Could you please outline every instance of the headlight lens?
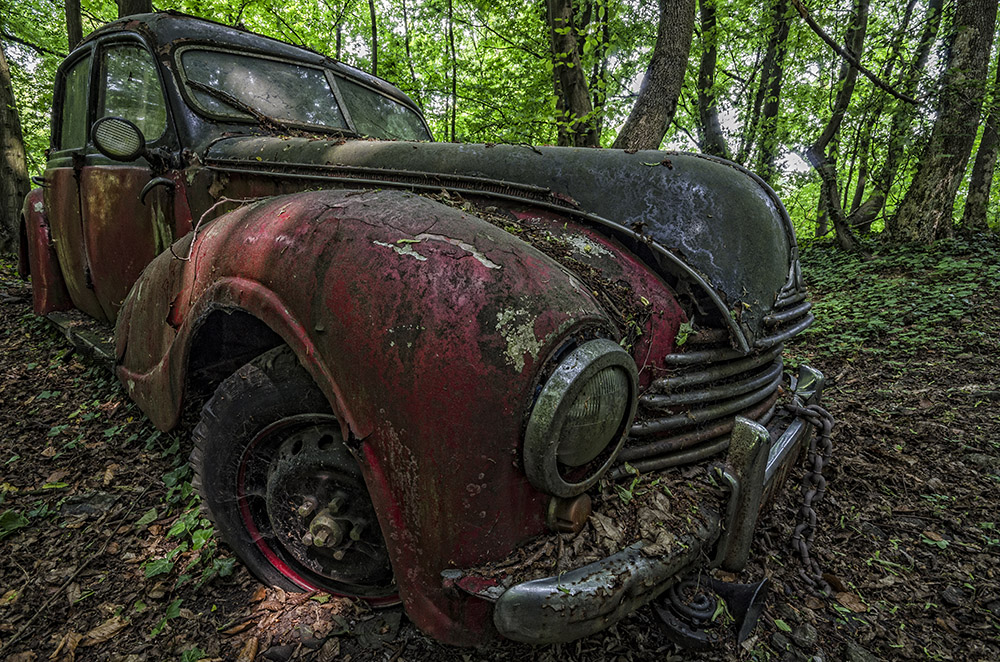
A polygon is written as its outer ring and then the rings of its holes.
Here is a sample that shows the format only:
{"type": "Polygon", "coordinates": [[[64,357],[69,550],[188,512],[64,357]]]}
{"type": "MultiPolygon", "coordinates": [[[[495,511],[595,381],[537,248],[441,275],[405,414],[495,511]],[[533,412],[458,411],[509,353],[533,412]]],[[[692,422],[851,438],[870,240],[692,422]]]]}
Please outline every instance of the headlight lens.
{"type": "Polygon", "coordinates": [[[525,470],[530,482],[538,489],[555,496],[568,497],[581,493],[593,485],[611,465],[625,439],[636,408],[637,372],[633,359],[616,343],[607,339],[595,339],[580,345],[564,359],[545,383],[530,415],[525,435],[524,456],[525,470]],[[599,459],[603,460],[581,478],[567,480],[560,468],[581,468],[599,459]]]}

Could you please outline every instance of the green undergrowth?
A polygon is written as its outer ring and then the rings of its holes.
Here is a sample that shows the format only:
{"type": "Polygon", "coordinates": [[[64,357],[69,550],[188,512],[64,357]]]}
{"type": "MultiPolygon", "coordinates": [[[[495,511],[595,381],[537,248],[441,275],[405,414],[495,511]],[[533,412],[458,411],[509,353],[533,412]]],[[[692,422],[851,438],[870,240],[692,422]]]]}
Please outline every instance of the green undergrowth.
{"type": "Polygon", "coordinates": [[[997,332],[975,319],[978,313],[996,304],[1000,290],[1000,240],[995,236],[982,236],[971,239],[951,239],[928,246],[875,244],[869,247],[871,258],[845,252],[827,242],[816,242],[802,247],[801,260],[814,303],[815,323],[794,342],[799,349],[820,355],[826,354],[844,358],[877,355],[888,350],[895,356],[913,356],[929,352],[961,353],[965,348],[979,345],[984,334],[997,332]]]}

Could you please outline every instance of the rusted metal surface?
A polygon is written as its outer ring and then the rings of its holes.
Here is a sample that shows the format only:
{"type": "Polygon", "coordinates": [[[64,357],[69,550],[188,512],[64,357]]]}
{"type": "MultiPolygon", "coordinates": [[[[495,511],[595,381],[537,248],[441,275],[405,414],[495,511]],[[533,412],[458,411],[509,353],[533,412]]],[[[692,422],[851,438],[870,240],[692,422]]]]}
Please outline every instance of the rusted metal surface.
{"type": "MultiPolygon", "coordinates": [[[[788,280],[793,252],[787,219],[771,193],[734,164],[685,154],[604,150],[385,142],[369,145],[359,141],[333,142],[299,139],[281,140],[264,137],[243,137],[216,141],[205,155],[206,163],[222,169],[240,169],[286,176],[293,174],[357,179],[359,165],[368,168],[359,182],[406,180],[400,186],[430,186],[482,191],[485,184],[456,177],[473,172],[492,182],[501,193],[506,182],[548,187],[550,200],[570,201],[563,204],[611,220],[625,227],[640,227],[645,235],[681,256],[723,296],[727,316],[736,313],[740,328],[751,344],[764,334],[760,324],[788,280]],[[781,256],[772,260],[760,256],[781,256]],[[671,167],[659,165],[668,160],[671,167]]],[[[510,195],[525,194],[510,186],[510,195]]]]}
{"type": "MultiPolygon", "coordinates": [[[[540,368],[552,352],[574,331],[608,324],[591,294],[554,262],[508,234],[468,214],[405,192],[326,191],[276,198],[239,209],[209,223],[197,236],[189,262],[165,254],[155,260],[126,303],[130,322],[119,374],[132,395],[162,428],[176,421],[189,342],[200,318],[216,307],[238,307],[259,317],[287,341],[327,395],[344,425],[345,438],[358,440],[363,472],[381,522],[407,612],[425,631],[452,643],[470,643],[482,635],[483,615],[443,596],[438,576],[442,563],[472,566],[544,529],[548,498],[530,487],[516,460],[524,409],[530,404],[540,368]],[[162,322],[170,315],[178,322],[177,329],[162,322]],[[455,522],[462,522],[462,535],[454,536],[455,522]]],[[[178,255],[187,254],[191,234],[173,248],[178,255]]]]}
{"type": "Polygon", "coordinates": [[[43,198],[43,189],[32,190],[25,199],[22,212],[25,223],[25,236],[22,238],[28,261],[25,277],[30,273],[32,286],[33,308],[35,314],[40,315],[72,308],[73,304],[61,272],[58,258],[52,238],[43,198]]]}

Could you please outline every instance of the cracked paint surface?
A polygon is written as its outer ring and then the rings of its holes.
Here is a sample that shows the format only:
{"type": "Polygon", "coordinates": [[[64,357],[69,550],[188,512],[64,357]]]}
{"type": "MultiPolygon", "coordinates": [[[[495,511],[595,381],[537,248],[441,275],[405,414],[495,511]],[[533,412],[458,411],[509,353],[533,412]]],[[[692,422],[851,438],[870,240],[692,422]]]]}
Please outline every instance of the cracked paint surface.
{"type": "Polygon", "coordinates": [[[392,244],[375,240],[371,243],[377,245],[390,248],[398,254],[402,256],[408,256],[412,257],[418,261],[425,261],[428,259],[413,249],[412,245],[408,244],[401,246],[397,244],[392,244]]]}

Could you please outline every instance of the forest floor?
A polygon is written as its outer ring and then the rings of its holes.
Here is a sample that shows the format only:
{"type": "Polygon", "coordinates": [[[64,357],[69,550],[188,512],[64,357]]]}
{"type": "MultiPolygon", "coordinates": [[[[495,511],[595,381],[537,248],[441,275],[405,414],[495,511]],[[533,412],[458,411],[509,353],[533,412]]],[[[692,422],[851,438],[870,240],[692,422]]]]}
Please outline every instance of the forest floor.
{"type": "Polygon", "coordinates": [[[169,660],[441,660],[461,662],[496,660],[873,660],[914,659],[975,661],[1000,659],[1000,301],[1000,242],[983,239],[974,242],[945,241],[932,248],[890,249],[875,245],[871,261],[844,255],[825,245],[806,250],[803,259],[819,322],[788,349],[789,363],[808,362],[828,375],[825,403],[837,419],[827,495],[817,508],[820,524],[813,554],[836,593],[827,599],[809,594],[788,543],[796,518],[799,472],[760,523],[749,568],[737,578],[749,582],[768,576],[773,586],[763,618],[747,643],[706,654],[684,653],[669,643],[648,606],[604,633],[570,644],[539,647],[492,642],[477,651],[443,647],[417,632],[398,608],[374,612],[347,599],[263,589],[213,536],[209,524],[199,516],[187,466],[189,428],[165,435],[155,431],[101,364],[75,353],[65,339],[30,312],[30,286],[18,280],[10,262],[0,264],[0,660],[169,660]]]}

